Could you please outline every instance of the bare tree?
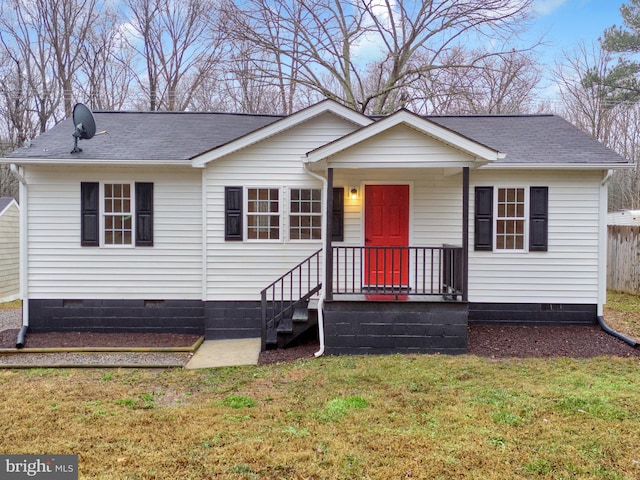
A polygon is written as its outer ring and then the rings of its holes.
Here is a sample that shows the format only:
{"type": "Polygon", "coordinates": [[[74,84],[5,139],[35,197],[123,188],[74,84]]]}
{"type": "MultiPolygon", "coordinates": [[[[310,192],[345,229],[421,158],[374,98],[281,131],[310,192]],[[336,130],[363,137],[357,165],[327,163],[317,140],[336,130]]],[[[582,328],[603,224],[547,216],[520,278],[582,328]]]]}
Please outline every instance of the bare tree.
{"type": "Polygon", "coordinates": [[[85,99],[93,110],[120,110],[130,103],[132,93],[132,85],[135,80],[134,73],[135,69],[134,52],[125,39],[126,32],[122,28],[122,19],[116,11],[107,9],[94,23],[93,27],[87,34],[87,40],[83,48],[82,56],[84,60],[75,79],[75,87],[79,97],[85,99]]]}
{"type": "Polygon", "coordinates": [[[640,106],[633,104],[611,102],[607,85],[597,82],[590,81],[590,78],[603,78],[608,76],[611,66],[611,55],[595,45],[590,47],[581,44],[575,52],[565,54],[563,63],[558,66],[555,73],[560,90],[564,116],[574,124],[637,165],[634,169],[614,172],[609,189],[609,210],[625,208],[640,208],[640,106]]]}
{"type": "MultiPolygon", "coordinates": [[[[0,39],[12,80],[12,88],[5,89],[6,102],[17,107],[16,102],[24,109],[37,118],[38,132],[44,132],[55,119],[62,97],[61,87],[57,80],[55,56],[45,36],[39,34],[40,25],[37,17],[28,12],[19,0],[7,0],[7,8],[4,15],[0,16],[0,39]]],[[[29,136],[19,121],[13,125],[16,141],[20,143],[29,136]]]]}
{"type": "MultiPolygon", "coordinates": [[[[393,111],[403,103],[402,91],[432,70],[445,67],[442,60],[451,49],[460,48],[463,42],[479,38],[503,38],[522,26],[532,0],[436,0],[425,2],[417,0],[400,2],[388,0],[314,0],[303,2],[280,0],[227,0],[224,7],[234,24],[233,32],[237,39],[253,43],[269,54],[275,66],[268,72],[276,83],[284,76],[288,82],[299,84],[360,111],[378,114],[393,111]],[[278,64],[284,64],[287,68],[279,69],[278,64]],[[415,61],[420,53],[422,62],[415,61]]],[[[470,64],[476,63],[478,59],[473,57],[470,64]]],[[[505,53],[496,51],[489,55],[505,53]]]]}
{"type": "Polygon", "coordinates": [[[450,66],[433,70],[417,80],[405,91],[413,111],[437,114],[499,114],[528,113],[532,107],[536,90],[541,78],[540,68],[530,54],[513,51],[499,56],[485,55],[478,51],[470,53],[462,49],[449,51],[444,63],[450,66]],[[470,64],[473,58],[480,58],[474,64],[470,64]]]}
{"type": "Polygon", "coordinates": [[[139,83],[148,96],[150,110],[183,110],[189,107],[194,94],[213,71],[224,50],[224,38],[219,30],[214,27],[216,23],[213,17],[216,13],[215,3],[211,0],[127,0],[131,24],[135,32],[129,39],[131,45],[142,59],[147,70],[144,75],[138,74],[139,83]]]}

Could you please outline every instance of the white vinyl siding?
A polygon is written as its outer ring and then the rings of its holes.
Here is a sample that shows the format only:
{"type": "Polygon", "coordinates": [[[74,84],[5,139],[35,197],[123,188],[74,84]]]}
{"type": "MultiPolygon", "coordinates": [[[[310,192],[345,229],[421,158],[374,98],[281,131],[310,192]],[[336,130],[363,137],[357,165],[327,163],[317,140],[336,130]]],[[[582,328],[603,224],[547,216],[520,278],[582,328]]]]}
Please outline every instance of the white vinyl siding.
{"type": "Polygon", "coordinates": [[[240,242],[224,242],[224,186],[241,186],[247,188],[282,188],[283,195],[281,208],[287,211],[282,216],[284,233],[289,231],[289,197],[291,188],[319,189],[323,186],[321,182],[303,170],[301,160],[303,154],[354,130],[358,126],[330,113],[325,113],[302,124],[225,157],[212,161],[206,167],[207,268],[206,283],[206,300],[259,300],[261,290],[310,255],[322,247],[322,240],[276,242],[247,240],[240,242]]]}
{"type": "Polygon", "coordinates": [[[429,165],[438,166],[448,164],[454,164],[473,161],[472,157],[416,130],[404,125],[398,125],[372,138],[351,147],[330,158],[331,162],[346,168],[374,166],[374,162],[388,168],[401,164],[407,166],[429,165]]]}
{"type": "MultiPolygon", "coordinates": [[[[552,171],[536,171],[506,172],[493,170],[489,171],[474,171],[471,175],[471,192],[475,186],[495,186],[494,196],[498,187],[510,187],[514,185],[549,186],[548,243],[548,252],[514,252],[507,255],[497,252],[470,251],[469,270],[469,302],[523,303],[575,303],[596,304],[598,300],[599,198],[602,176],[601,172],[552,171]]],[[[470,238],[473,239],[473,221],[470,225],[470,238]]],[[[473,200],[470,206],[470,217],[473,218],[473,200]]]]}
{"type": "Polygon", "coordinates": [[[19,209],[13,202],[0,216],[0,301],[8,301],[17,298],[20,290],[19,279],[19,209]]]}
{"type": "Polygon", "coordinates": [[[200,299],[202,282],[201,171],[190,168],[88,168],[59,166],[54,169],[31,167],[27,169],[29,217],[28,267],[29,271],[29,297],[35,299],[71,298],[76,299],[200,299]],[[80,247],[80,184],[83,180],[104,183],[154,182],[154,247],[140,248],[80,247]]]}

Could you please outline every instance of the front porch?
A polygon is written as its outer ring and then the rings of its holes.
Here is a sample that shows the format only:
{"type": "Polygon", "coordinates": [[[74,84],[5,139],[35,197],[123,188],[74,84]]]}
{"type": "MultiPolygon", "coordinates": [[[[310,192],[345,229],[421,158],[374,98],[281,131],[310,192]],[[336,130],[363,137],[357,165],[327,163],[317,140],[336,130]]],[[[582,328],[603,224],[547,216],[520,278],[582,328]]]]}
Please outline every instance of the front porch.
{"type": "Polygon", "coordinates": [[[318,328],[317,296],[322,288],[322,279],[327,274],[329,280],[324,292],[323,324],[326,354],[407,353],[440,353],[457,354],[466,352],[468,308],[465,290],[464,248],[446,245],[439,247],[331,247],[329,257],[326,262],[326,272],[322,272],[321,251],[317,251],[263,290],[261,295],[262,313],[262,349],[283,348],[308,330],[318,328]]]}

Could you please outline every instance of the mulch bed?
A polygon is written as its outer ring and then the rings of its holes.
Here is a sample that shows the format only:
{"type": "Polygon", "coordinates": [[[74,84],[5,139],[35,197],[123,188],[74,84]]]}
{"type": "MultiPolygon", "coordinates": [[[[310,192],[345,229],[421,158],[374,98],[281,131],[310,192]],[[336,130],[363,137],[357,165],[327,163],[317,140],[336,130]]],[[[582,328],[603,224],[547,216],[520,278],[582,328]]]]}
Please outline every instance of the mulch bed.
{"type": "MultiPolygon", "coordinates": [[[[196,335],[164,333],[104,333],[82,332],[50,332],[46,333],[27,333],[24,348],[66,348],[89,347],[145,347],[149,348],[164,347],[191,347],[200,337],[196,335]]],[[[0,348],[15,348],[19,329],[13,329],[0,332],[0,348]]]]}
{"type": "MultiPolygon", "coordinates": [[[[538,326],[470,325],[468,336],[468,354],[492,358],[519,358],[534,357],[538,358],[561,357],[586,358],[606,355],[622,357],[640,357],[640,349],[634,348],[622,341],[608,334],[596,326],[538,326]]],[[[72,332],[71,332],[54,332],[50,333],[27,333],[25,348],[70,347],[181,347],[193,345],[199,337],[195,335],[173,334],[162,333],[150,334],[72,332]]],[[[269,350],[260,354],[259,364],[266,364],[290,361],[301,358],[311,358],[318,349],[318,341],[310,341],[298,346],[280,350],[269,350]]],[[[13,329],[0,332],[0,348],[14,348],[19,330],[13,329]]]]}
{"type": "MultiPolygon", "coordinates": [[[[596,326],[541,326],[537,327],[521,326],[483,325],[476,324],[469,326],[468,337],[468,354],[492,358],[552,358],[557,357],[590,358],[600,356],[640,357],[640,350],[608,334],[596,326]]],[[[300,346],[282,350],[272,350],[261,353],[259,363],[265,364],[289,361],[299,358],[312,358],[314,352],[318,350],[318,343],[308,343],[300,346]]]]}

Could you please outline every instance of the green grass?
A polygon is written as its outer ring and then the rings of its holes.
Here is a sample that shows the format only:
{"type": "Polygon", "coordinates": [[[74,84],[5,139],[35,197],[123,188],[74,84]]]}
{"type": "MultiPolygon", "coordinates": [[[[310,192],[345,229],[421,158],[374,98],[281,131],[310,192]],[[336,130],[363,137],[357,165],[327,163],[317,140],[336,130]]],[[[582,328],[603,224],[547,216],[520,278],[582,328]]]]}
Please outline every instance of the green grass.
{"type": "Polygon", "coordinates": [[[608,291],[604,315],[606,322],[614,329],[640,342],[640,296],[617,292],[608,291]]]}
{"type": "Polygon", "coordinates": [[[391,356],[320,358],[270,366],[200,370],[10,370],[0,371],[0,451],[7,453],[79,453],[80,478],[113,479],[306,479],[390,479],[394,478],[459,479],[640,479],[640,361],[636,358],[494,360],[469,356],[391,356]]]}
{"type": "Polygon", "coordinates": [[[20,309],[22,305],[22,304],[21,300],[17,300],[10,302],[6,302],[0,303],[0,310],[5,309],[20,309]]]}

